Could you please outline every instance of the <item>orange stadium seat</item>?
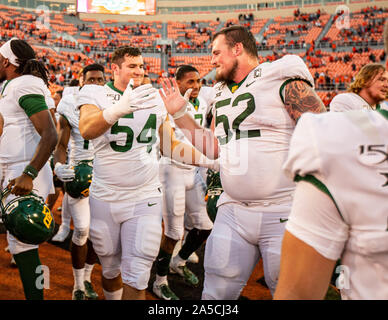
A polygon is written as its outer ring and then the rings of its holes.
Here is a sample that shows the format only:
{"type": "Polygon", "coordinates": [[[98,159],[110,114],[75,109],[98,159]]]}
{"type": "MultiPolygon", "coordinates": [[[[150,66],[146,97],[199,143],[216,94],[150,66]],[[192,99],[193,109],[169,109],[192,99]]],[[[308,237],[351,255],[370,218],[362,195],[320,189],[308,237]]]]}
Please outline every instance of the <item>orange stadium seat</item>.
{"type": "MultiPolygon", "coordinates": [[[[163,22],[157,20],[144,22],[129,21],[124,24],[110,18],[101,22],[91,18],[86,19],[72,18],[76,23],[69,23],[65,15],[54,13],[50,14],[50,23],[45,27],[36,23],[37,13],[20,10],[0,5],[0,34],[2,40],[15,36],[30,42],[37,50],[39,58],[50,61],[50,73],[63,73],[69,68],[76,78],[79,69],[94,61],[104,62],[108,67],[110,54],[116,47],[123,45],[137,46],[146,53],[151,52],[152,56],[144,56],[146,70],[152,77],[153,82],[162,72],[162,54],[168,57],[168,73],[172,75],[179,64],[191,64],[199,70],[201,76],[208,74],[212,69],[209,47],[211,35],[222,26],[233,24],[242,24],[248,26],[254,35],[262,34],[265,39],[260,45],[260,62],[276,60],[290,48],[300,49],[297,54],[304,59],[312,75],[327,74],[335,84],[344,83],[346,87],[361,67],[370,62],[372,53],[378,63],[383,53],[382,42],[382,21],[388,17],[388,11],[371,11],[368,7],[350,14],[350,30],[341,30],[336,26],[337,16],[326,34],[321,34],[331,17],[323,11],[317,19],[308,20],[308,14],[302,14],[298,17],[292,16],[283,17],[275,16],[272,23],[263,30],[269,19],[257,19],[247,22],[235,18],[224,21],[216,21],[201,19],[199,14],[195,23],[171,21],[167,23],[167,38],[173,41],[172,47],[167,49],[156,42],[162,37],[163,22]],[[375,41],[366,51],[353,53],[352,48],[365,48],[365,38],[368,42],[375,41]],[[368,29],[363,33],[358,33],[359,28],[368,29]],[[323,39],[316,44],[318,38],[323,39]]],[[[322,90],[322,77],[315,77],[318,93],[322,100],[332,97],[328,90],[322,90]]],[[[54,78],[50,87],[54,92],[59,85],[54,78]]],[[[251,12],[245,10],[239,12],[251,12]]],[[[277,8],[266,8],[273,10],[277,8]]]]}

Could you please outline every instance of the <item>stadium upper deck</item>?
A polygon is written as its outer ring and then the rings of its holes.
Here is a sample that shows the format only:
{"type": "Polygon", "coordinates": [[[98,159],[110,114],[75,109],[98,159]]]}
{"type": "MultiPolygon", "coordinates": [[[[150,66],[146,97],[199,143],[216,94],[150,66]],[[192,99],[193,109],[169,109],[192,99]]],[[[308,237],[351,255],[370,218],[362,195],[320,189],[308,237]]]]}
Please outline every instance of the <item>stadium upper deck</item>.
{"type": "MultiPolygon", "coordinates": [[[[382,48],[382,32],[384,20],[388,15],[387,6],[364,7],[348,13],[346,9],[332,13],[326,8],[312,7],[304,9],[288,8],[292,13],[287,16],[280,15],[283,9],[275,10],[271,8],[250,9],[243,13],[237,10],[228,14],[228,19],[204,19],[205,15],[191,15],[191,20],[179,22],[173,21],[163,22],[160,15],[152,16],[153,20],[121,22],[111,19],[98,20],[98,16],[88,17],[53,11],[38,10],[34,11],[2,5],[0,9],[0,40],[4,41],[14,36],[27,40],[37,48],[38,54],[49,65],[53,92],[76,77],[81,67],[94,61],[102,63],[109,69],[109,60],[111,52],[118,46],[129,45],[140,47],[145,54],[146,70],[155,84],[160,76],[174,73],[177,65],[184,63],[192,64],[198,68],[202,76],[212,77],[208,74],[212,69],[210,62],[210,42],[212,34],[225,26],[233,24],[242,24],[248,27],[256,37],[261,62],[274,60],[287,53],[296,53],[304,59],[316,81],[316,85],[324,101],[328,91],[344,90],[360,67],[369,62],[386,60],[382,48]],[[264,18],[262,12],[272,10],[272,16],[264,18]]],[[[31,4],[35,1],[26,1],[31,4]]],[[[18,5],[24,2],[19,0],[18,5]]]]}

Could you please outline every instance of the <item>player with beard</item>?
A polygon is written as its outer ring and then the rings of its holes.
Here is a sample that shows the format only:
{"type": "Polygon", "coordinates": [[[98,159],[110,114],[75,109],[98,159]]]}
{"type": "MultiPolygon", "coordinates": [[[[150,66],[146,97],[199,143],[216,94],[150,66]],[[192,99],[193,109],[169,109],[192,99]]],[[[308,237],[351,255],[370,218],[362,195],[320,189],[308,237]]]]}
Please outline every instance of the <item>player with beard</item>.
{"type": "Polygon", "coordinates": [[[200,127],[186,111],[187,105],[179,91],[176,81],[163,80],[163,90],[168,96],[161,94],[167,109],[174,119],[176,125],[184,129],[185,134],[202,153],[211,158],[220,158],[220,175],[224,191],[217,203],[218,211],[214,226],[206,244],[205,255],[205,280],[201,299],[237,299],[245,285],[259,259],[263,259],[265,280],[273,295],[276,287],[279,269],[281,243],[284,231],[284,226],[290,211],[293,193],[295,187],[293,181],[285,176],[282,170],[282,166],[288,154],[289,142],[296,123],[303,112],[325,112],[324,105],[313,89],[313,78],[302,59],[294,55],[287,55],[277,61],[259,64],[256,41],[251,32],[242,26],[233,26],[223,29],[214,35],[212,43],[212,63],[216,70],[215,94],[213,103],[215,110],[211,130],[200,127]]]}

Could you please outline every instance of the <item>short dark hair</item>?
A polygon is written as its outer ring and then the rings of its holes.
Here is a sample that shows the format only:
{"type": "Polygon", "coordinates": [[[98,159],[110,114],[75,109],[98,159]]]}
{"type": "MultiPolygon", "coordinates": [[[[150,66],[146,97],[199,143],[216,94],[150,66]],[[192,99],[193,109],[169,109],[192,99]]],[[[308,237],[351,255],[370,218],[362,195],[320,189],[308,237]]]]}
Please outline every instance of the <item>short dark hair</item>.
{"type": "Polygon", "coordinates": [[[70,87],[74,87],[79,86],[79,81],[78,79],[74,79],[70,81],[69,86],[70,87]]]}
{"type": "Polygon", "coordinates": [[[178,66],[177,70],[176,68],[175,76],[176,80],[180,80],[184,77],[186,73],[191,72],[197,72],[199,73],[197,69],[194,67],[190,65],[180,65],[182,66],[178,66]]]}
{"type": "Polygon", "coordinates": [[[256,43],[256,40],[251,32],[246,27],[236,25],[230,27],[224,28],[218,32],[213,35],[212,42],[220,35],[224,35],[227,43],[229,47],[233,47],[237,43],[242,43],[244,48],[248,54],[254,57],[258,58],[258,51],[256,43]]]}
{"type": "Polygon", "coordinates": [[[133,57],[140,56],[141,56],[141,52],[138,48],[126,46],[122,46],[122,47],[117,48],[114,52],[111,59],[112,63],[114,63],[120,66],[121,67],[122,62],[123,62],[126,55],[133,57]]]}
{"type": "Polygon", "coordinates": [[[105,70],[103,66],[100,64],[94,63],[96,64],[91,64],[85,67],[82,72],[84,79],[85,77],[87,72],[92,71],[101,71],[103,74],[105,70]]]}
{"type": "Polygon", "coordinates": [[[60,95],[62,98],[63,94],[63,90],[57,90],[55,93],[60,95]]]}

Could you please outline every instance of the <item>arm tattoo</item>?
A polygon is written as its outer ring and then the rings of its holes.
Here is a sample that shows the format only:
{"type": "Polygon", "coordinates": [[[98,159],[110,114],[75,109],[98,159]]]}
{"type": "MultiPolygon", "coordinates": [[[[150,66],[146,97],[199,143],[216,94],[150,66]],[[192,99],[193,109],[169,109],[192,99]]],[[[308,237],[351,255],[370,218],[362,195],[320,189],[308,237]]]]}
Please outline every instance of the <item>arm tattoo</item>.
{"type": "Polygon", "coordinates": [[[308,84],[303,81],[292,81],[286,85],[284,91],[284,95],[285,107],[291,118],[296,122],[297,122],[301,115],[305,112],[319,113],[326,112],[326,108],[314,90],[308,84]]]}

